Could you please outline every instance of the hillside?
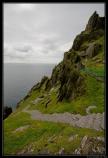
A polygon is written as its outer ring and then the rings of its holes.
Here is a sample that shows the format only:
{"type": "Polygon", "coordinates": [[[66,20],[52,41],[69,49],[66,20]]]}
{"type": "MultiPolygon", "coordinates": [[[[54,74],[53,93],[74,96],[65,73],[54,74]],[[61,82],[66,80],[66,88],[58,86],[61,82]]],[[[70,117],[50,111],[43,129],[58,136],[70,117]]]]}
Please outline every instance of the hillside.
{"type": "Polygon", "coordinates": [[[105,63],[104,56],[104,40],[105,18],[100,16],[95,12],[90,18],[88,22],[84,31],[77,35],[70,50],[64,53],[63,61],[56,65],[52,72],[51,78],[44,76],[40,82],[32,87],[32,88],[25,97],[25,98],[18,103],[16,111],[12,113],[9,117],[4,120],[4,154],[7,155],[36,154],[34,155],[43,154],[51,155],[74,154],[105,154],[104,129],[104,67],[105,63]]]}

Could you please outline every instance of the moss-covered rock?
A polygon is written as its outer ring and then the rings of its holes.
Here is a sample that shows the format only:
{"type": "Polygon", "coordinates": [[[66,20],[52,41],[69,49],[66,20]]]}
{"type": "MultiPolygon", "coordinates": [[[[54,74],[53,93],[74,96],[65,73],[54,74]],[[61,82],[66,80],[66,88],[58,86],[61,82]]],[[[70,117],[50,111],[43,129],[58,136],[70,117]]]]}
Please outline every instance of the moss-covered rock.
{"type": "Polygon", "coordinates": [[[72,100],[73,99],[80,94],[82,94],[82,91],[84,91],[84,87],[82,85],[84,84],[83,80],[84,81],[79,72],[77,69],[73,68],[74,69],[71,69],[67,71],[64,69],[63,73],[61,77],[61,86],[59,90],[58,100],[61,101],[64,99],[69,100],[67,99],[71,100],[70,99],[72,100]]]}

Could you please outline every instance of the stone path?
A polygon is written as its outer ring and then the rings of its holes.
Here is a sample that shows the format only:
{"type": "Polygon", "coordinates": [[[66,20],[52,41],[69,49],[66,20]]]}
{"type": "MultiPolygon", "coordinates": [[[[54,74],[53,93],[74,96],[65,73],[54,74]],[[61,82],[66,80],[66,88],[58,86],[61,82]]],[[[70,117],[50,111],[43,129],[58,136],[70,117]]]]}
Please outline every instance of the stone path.
{"type": "Polygon", "coordinates": [[[32,119],[36,120],[49,121],[54,122],[67,123],[71,125],[76,127],[87,128],[98,130],[100,130],[104,129],[104,113],[100,113],[94,114],[96,113],[85,115],[87,116],[83,116],[79,114],[72,114],[67,112],[63,113],[45,114],[44,114],[37,110],[28,110],[29,106],[27,106],[24,110],[23,108],[23,112],[26,112],[30,114],[32,119]]]}

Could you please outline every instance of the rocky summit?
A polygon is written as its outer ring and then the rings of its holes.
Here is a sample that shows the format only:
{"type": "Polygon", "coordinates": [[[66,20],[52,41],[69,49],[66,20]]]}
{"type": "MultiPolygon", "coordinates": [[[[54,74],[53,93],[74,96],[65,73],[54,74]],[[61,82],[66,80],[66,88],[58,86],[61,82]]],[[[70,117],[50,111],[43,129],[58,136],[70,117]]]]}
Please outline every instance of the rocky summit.
{"type": "Polygon", "coordinates": [[[40,82],[33,86],[26,96],[18,103],[16,111],[11,113],[4,121],[4,154],[7,155],[62,155],[83,155],[87,154],[91,155],[95,154],[105,154],[104,128],[105,130],[104,119],[104,76],[104,69],[105,65],[104,50],[105,22],[105,17],[100,17],[96,11],[95,11],[88,21],[88,22],[84,30],[75,38],[72,47],[68,51],[64,52],[64,58],[59,64],[55,66],[53,70],[50,78],[44,75],[40,82]]]}

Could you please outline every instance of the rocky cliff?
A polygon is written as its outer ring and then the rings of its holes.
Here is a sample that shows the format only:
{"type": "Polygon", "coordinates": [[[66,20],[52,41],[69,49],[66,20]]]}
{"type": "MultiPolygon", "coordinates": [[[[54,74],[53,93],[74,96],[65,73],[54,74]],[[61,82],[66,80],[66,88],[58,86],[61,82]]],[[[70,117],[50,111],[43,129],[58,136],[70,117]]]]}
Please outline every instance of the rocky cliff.
{"type": "Polygon", "coordinates": [[[91,17],[90,18],[87,25],[86,26],[85,30],[80,33],[82,34],[77,35],[73,43],[73,44],[72,48],[68,51],[64,53],[64,57],[63,61],[56,66],[55,67],[52,72],[51,78],[49,78],[45,76],[42,78],[41,82],[36,85],[35,88],[36,89],[41,89],[42,85],[45,84],[45,91],[50,91],[51,88],[55,86],[59,85],[58,96],[58,101],[62,101],[63,99],[72,100],[78,96],[83,95],[85,91],[85,87],[84,78],[80,73],[83,68],[84,70],[85,65],[83,63],[84,60],[92,58],[99,54],[103,44],[98,42],[98,39],[104,36],[105,22],[105,18],[103,17],[99,17],[99,15],[95,11],[91,17]]]}
{"type": "Polygon", "coordinates": [[[104,115],[104,74],[105,76],[104,69],[105,62],[104,53],[104,41],[105,19],[104,17],[100,17],[95,11],[90,18],[86,26],[85,30],[78,35],[76,37],[71,48],[66,52],[64,54],[64,58],[59,64],[55,66],[53,70],[50,78],[44,76],[40,82],[33,86],[26,96],[18,104],[16,111],[9,115],[9,117],[4,120],[4,151],[5,155],[27,155],[25,154],[34,155],[89,155],[101,155],[105,154],[104,115]]]}

